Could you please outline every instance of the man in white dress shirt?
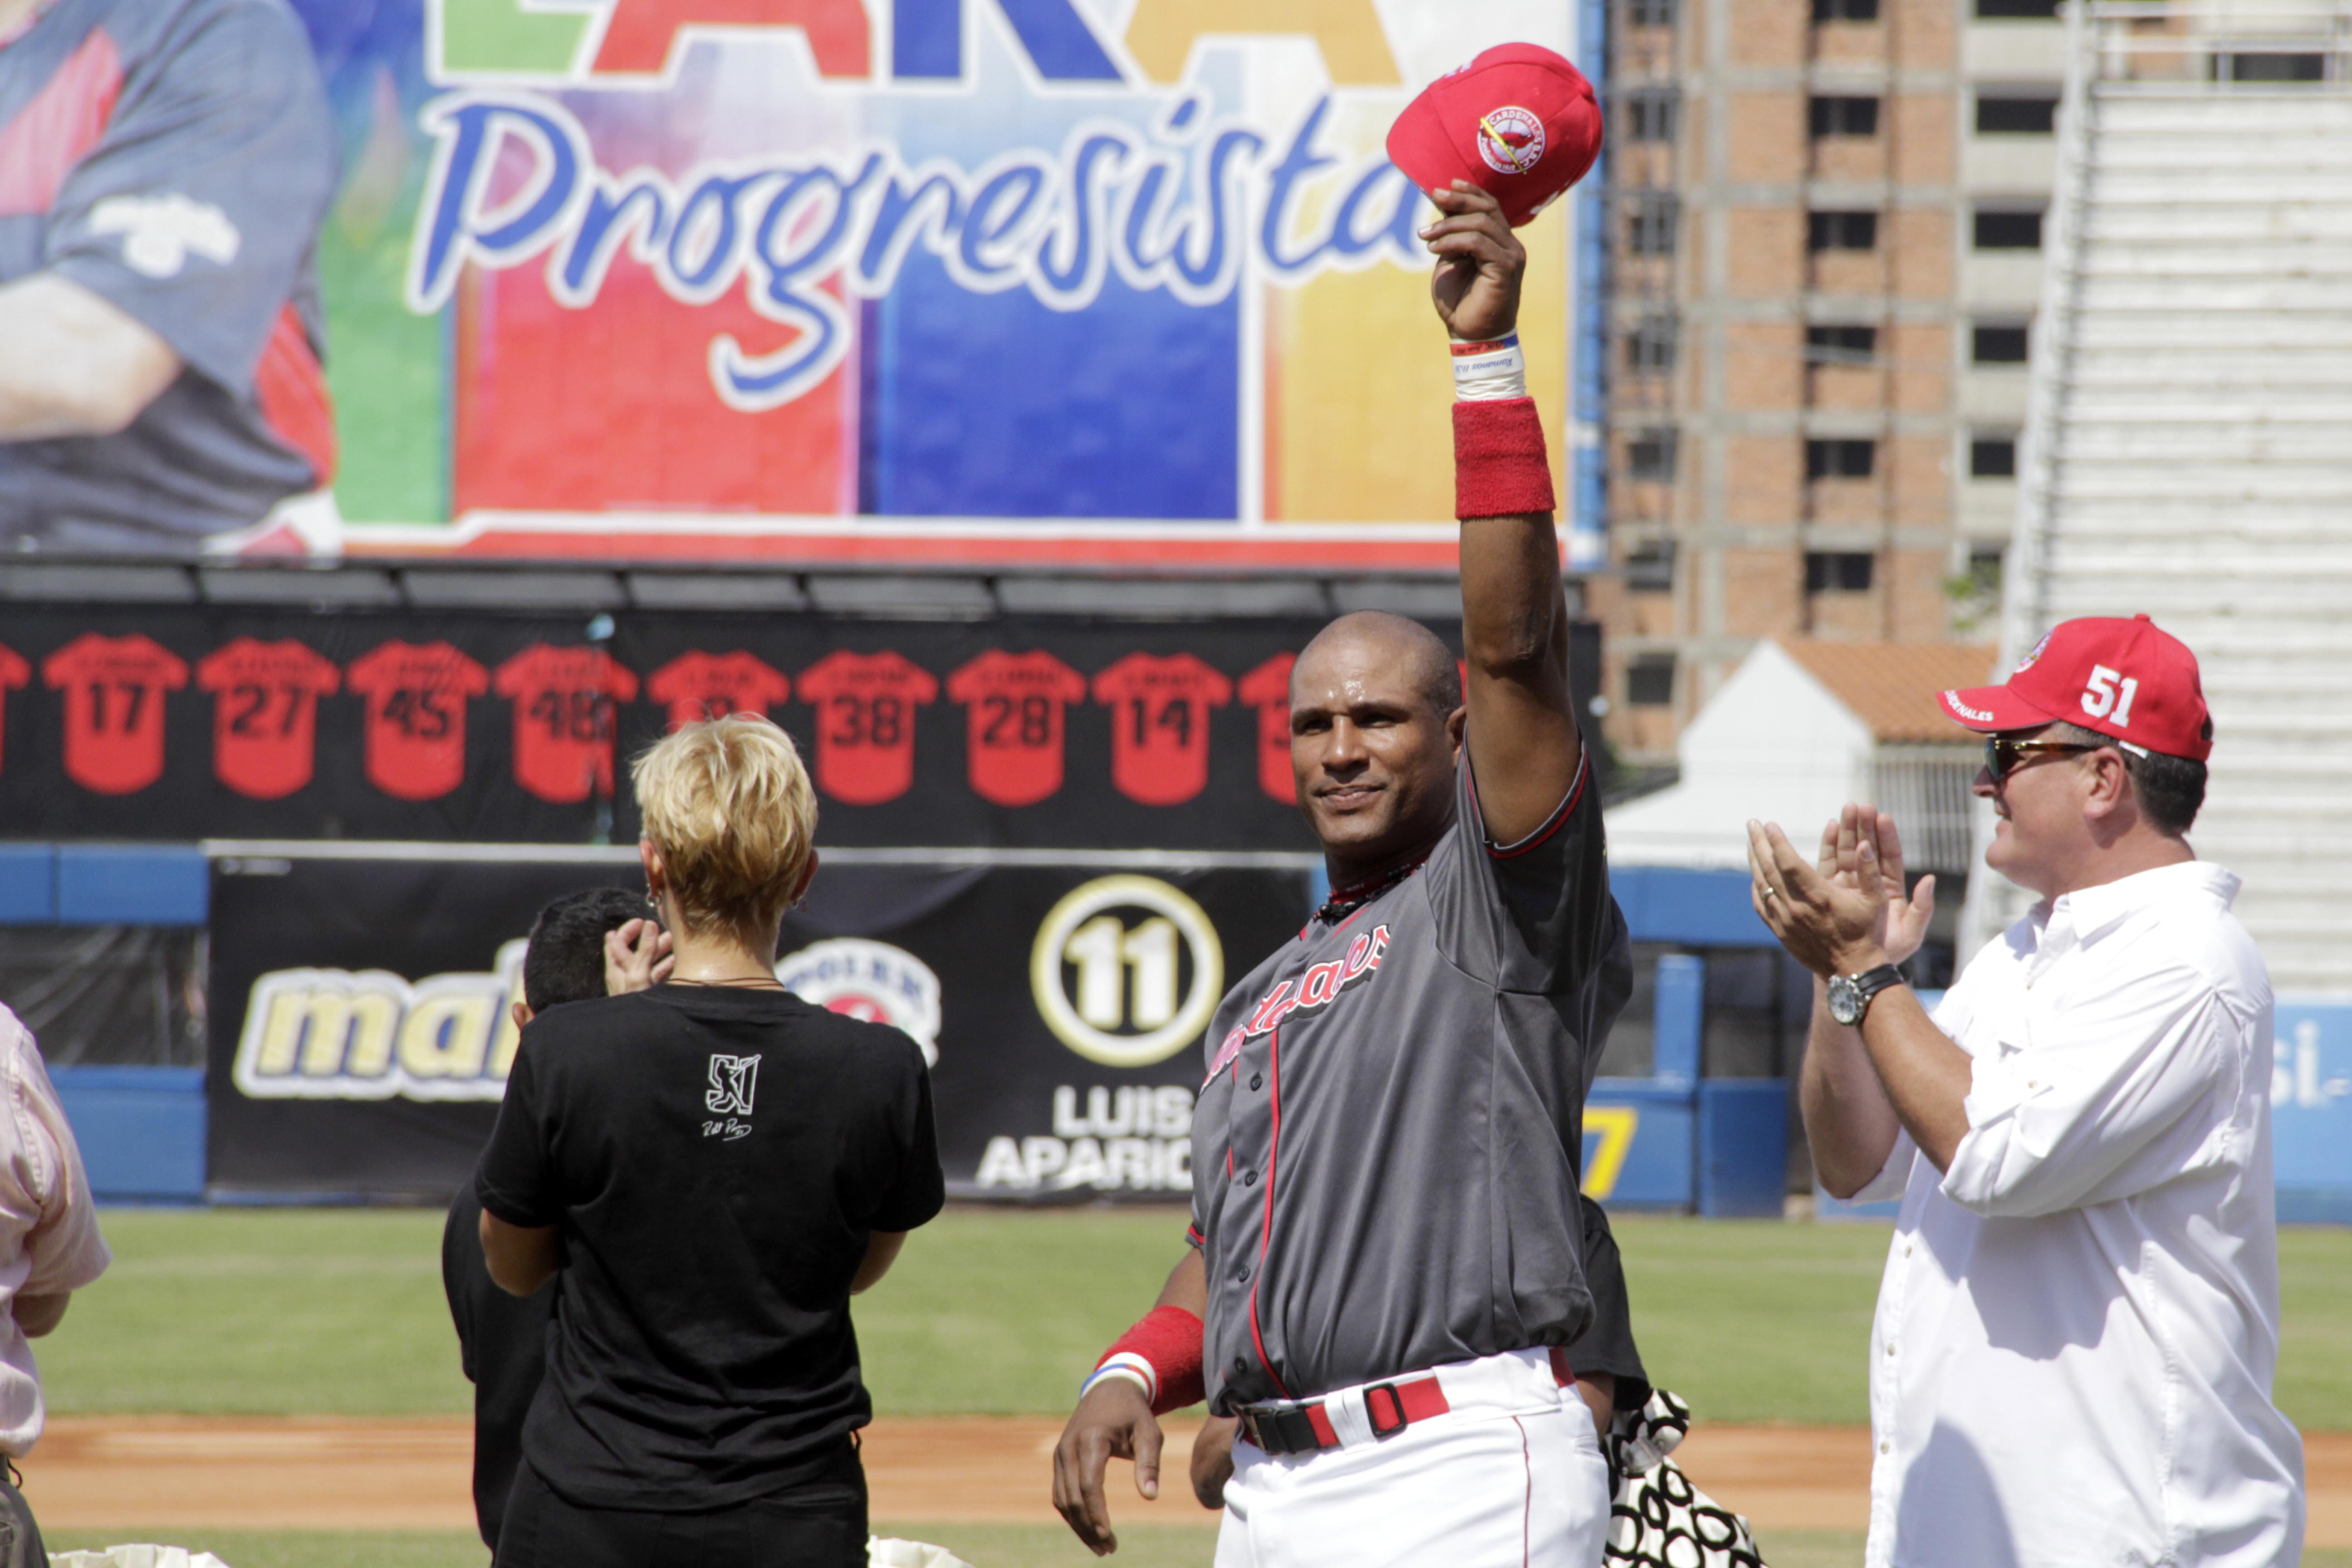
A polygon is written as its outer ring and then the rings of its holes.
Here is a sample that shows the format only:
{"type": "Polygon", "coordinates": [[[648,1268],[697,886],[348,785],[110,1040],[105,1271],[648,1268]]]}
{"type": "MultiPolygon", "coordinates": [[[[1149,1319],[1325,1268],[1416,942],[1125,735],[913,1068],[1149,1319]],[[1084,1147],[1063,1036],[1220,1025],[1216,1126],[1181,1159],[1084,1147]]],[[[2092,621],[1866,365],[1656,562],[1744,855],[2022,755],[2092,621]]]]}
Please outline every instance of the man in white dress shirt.
{"type": "MultiPolygon", "coordinates": [[[[92,1283],[110,1263],[78,1147],[33,1037],[11,1011],[0,1005],[0,1455],[10,1460],[28,1455],[43,1431],[46,1415],[38,1373],[28,1341],[54,1331],[67,1311],[72,1291],[92,1283]]],[[[0,1463],[0,1568],[47,1568],[47,1559],[34,1516],[16,1485],[14,1463],[0,1463]]]]}
{"type": "Polygon", "coordinates": [[[1904,1197],[1870,1338],[1874,1458],[1869,1568],[2086,1568],[2092,1564],[2271,1568],[2298,1561],[2304,1521],[2301,1439],[2271,1401],[2280,1308],[2269,1111],[2273,1000],[2262,957],[2230,910],[2239,879],[2195,858],[2184,837],[2201,803],[2212,731],[2191,653],[2143,617],[2064,622],[1999,687],[1942,693],[1947,713],[1989,738],[1975,793],[1994,802],[1998,821],[1986,862],[2042,901],[1970,962],[1931,1019],[1892,966],[1916,950],[1933,904],[1932,878],[1906,900],[1893,820],[1867,806],[1846,806],[1809,868],[1777,826],[1749,824],[1755,903],[1777,937],[1819,977],[1801,1095],[1821,1183],[1837,1197],[1904,1197]]]}

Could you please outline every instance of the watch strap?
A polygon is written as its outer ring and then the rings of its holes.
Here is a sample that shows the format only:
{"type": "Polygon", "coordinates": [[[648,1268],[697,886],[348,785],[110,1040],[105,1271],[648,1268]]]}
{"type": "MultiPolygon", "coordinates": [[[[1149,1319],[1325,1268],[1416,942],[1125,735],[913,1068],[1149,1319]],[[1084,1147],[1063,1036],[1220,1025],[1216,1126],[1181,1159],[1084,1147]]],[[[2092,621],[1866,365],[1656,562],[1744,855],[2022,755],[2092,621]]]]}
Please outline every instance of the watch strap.
{"type": "Polygon", "coordinates": [[[1894,985],[1904,984],[1905,978],[1898,965],[1890,963],[1877,966],[1848,977],[1849,983],[1853,986],[1863,1009],[1866,1011],[1869,1003],[1877,994],[1894,985]]]}

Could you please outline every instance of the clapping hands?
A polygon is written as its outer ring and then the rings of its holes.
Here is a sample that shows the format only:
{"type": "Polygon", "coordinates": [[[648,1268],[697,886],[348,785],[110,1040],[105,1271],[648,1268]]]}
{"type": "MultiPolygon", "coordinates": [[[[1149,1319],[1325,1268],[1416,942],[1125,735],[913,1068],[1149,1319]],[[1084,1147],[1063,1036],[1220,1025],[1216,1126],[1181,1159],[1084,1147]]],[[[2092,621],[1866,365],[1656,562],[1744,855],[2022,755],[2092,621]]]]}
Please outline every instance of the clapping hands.
{"type": "Polygon", "coordinates": [[[1900,838],[1892,816],[1867,805],[1849,804],[1825,826],[1815,865],[1808,868],[1779,826],[1751,821],[1748,825],[1751,900],[1760,917],[1792,955],[1816,974],[1851,973],[1912,957],[1921,945],[1933,912],[1935,878],[1925,877],[1906,898],[1900,838]]]}

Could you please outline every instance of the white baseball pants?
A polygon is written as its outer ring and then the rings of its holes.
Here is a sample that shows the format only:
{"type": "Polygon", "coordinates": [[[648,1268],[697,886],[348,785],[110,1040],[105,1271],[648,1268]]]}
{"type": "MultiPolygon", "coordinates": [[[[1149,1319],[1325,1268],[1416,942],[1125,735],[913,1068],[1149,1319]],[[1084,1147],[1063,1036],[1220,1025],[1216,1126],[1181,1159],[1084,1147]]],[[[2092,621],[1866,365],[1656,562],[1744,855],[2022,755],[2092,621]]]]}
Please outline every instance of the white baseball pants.
{"type": "Polygon", "coordinates": [[[1588,1409],[1571,1388],[1558,1387],[1546,1353],[1538,1349],[1436,1368],[1450,1409],[1383,1439],[1371,1438],[1360,1389],[1326,1395],[1336,1430],[1362,1435],[1340,1447],[1272,1458],[1244,1438],[1236,1442],[1214,1564],[1223,1568],[1600,1568],[1610,1517],[1610,1474],[1588,1409]]]}

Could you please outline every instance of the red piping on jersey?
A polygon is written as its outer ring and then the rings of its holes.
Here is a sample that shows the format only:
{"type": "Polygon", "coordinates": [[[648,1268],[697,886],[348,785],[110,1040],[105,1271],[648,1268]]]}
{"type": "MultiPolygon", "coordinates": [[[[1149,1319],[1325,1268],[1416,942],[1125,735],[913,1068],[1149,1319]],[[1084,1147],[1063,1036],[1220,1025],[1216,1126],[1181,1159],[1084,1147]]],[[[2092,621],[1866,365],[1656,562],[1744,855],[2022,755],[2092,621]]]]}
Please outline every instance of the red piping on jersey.
{"type": "Polygon", "coordinates": [[[1250,1295],[1248,1317],[1253,1342],[1260,1362],[1281,1397],[1290,1399],[1290,1393],[1274,1370],[1264,1345],[1258,1318],[1257,1307],[1258,1292],[1263,1284],[1265,1259],[1270,1240],[1271,1221],[1278,1157],[1279,1135],[1279,1028],[1269,1033],[1269,1063],[1272,1116],[1265,1212],[1262,1223],[1260,1252],[1250,1295]]]}
{"type": "Polygon", "coordinates": [[[312,471],[313,488],[323,487],[333,479],[339,462],[333,405],[322,367],[299,313],[290,303],[281,309],[256,370],[255,396],[264,421],[280,441],[307,459],[312,471]]]}
{"type": "MultiPolygon", "coordinates": [[[[1531,852],[1550,839],[1567,821],[1580,799],[1587,780],[1589,753],[1580,747],[1578,768],[1568,795],[1546,823],[1528,836],[1509,846],[1497,846],[1488,840],[1486,847],[1490,857],[1499,859],[1511,858],[1531,852]]],[[[1468,781],[1473,805],[1476,805],[1476,787],[1474,773],[1468,781]]]]}
{"type": "Polygon", "coordinates": [[[1523,1504],[1523,1540],[1522,1561],[1523,1568],[1529,1568],[1531,1561],[1532,1464],[1526,1430],[1523,1422],[1515,1415],[1512,1418],[1518,1428],[1522,1441],[1523,1467],[1526,1476],[1526,1489],[1523,1504]]]}
{"type": "Polygon", "coordinates": [[[67,176],[100,142],[121,89],[123,75],[119,50],[103,27],[93,28],[39,89],[0,131],[0,216],[47,215],[67,176]]]}

